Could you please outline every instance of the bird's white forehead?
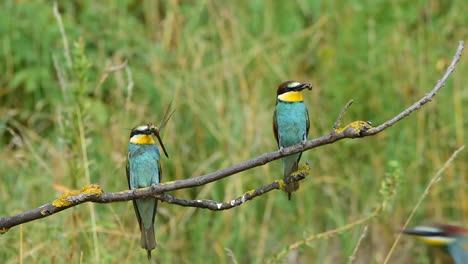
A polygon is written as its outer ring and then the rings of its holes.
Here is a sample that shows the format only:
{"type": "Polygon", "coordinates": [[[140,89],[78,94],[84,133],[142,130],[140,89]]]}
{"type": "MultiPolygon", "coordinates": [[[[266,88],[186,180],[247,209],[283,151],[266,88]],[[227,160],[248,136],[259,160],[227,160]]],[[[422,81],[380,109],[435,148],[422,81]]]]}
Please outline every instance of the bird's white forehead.
{"type": "Polygon", "coordinates": [[[286,86],[290,88],[295,87],[301,84],[298,82],[294,82],[290,83],[286,86]]]}
{"type": "Polygon", "coordinates": [[[139,126],[134,129],[134,130],[139,131],[144,131],[148,129],[148,126],[146,125],[141,125],[143,126],[139,126]]]}
{"type": "Polygon", "coordinates": [[[424,226],[417,226],[419,227],[415,227],[414,230],[420,231],[431,232],[439,232],[444,231],[439,228],[424,226]]]}

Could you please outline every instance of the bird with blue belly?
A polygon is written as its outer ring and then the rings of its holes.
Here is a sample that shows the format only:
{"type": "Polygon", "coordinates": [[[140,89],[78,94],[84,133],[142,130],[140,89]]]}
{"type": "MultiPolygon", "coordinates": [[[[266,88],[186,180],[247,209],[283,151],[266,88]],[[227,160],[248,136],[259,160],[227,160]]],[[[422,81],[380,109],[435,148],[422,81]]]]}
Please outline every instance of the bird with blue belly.
{"type": "MultiPolygon", "coordinates": [[[[303,99],[303,95],[302,90],[307,89],[312,90],[312,85],[309,83],[302,83],[294,81],[285,81],[277,89],[277,99],[273,119],[273,129],[276,141],[280,149],[292,146],[307,140],[310,125],[308,111],[303,99]]],[[[299,153],[290,155],[283,158],[283,177],[288,177],[292,173],[298,170],[298,166],[302,153],[299,153]]],[[[288,195],[288,199],[291,200],[291,193],[295,191],[299,188],[299,182],[294,182],[286,185],[283,189],[288,195]]]]}
{"type": "Polygon", "coordinates": [[[468,230],[462,227],[450,225],[442,224],[436,224],[438,225],[427,227],[429,226],[424,226],[416,227],[412,229],[407,229],[403,230],[404,234],[412,235],[417,237],[427,244],[430,245],[440,247],[447,253],[452,257],[454,264],[468,264],[468,230]]]}
{"type": "MultiPolygon", "coordinates": [[[[158,147],[153,138],[152,134],[156,135],[167,157],[168,156],[163,144],[154,127],[150,124],[139,126],[131,130],[130,139],[128,150],[126,171],[129,187],[131,190],[150,186],[161,182],[161,178],[160,153],[158,147]]],[[[133,203],[141,233],[141,247],[147,251],[148,259],[151,259],[151,250],[156,249],[156,242],[154,228],[155,219],[158,202],[157,198],[134,199],[133,203]]]]}

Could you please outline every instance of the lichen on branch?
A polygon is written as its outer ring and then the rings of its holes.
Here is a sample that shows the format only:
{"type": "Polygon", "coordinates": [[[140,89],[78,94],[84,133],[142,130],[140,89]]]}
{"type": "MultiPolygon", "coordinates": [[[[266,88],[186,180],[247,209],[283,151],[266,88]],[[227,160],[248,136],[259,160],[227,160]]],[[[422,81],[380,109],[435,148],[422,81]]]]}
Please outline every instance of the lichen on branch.
{"type": "Polygon", "coordinates": [[[275,189],[281,189],[284,184],[303,179],[305,175],[302,171],[287,177],[283,180],[278,180],[273,183],[256,189],[252,192],[248,192],[228,203],[218,203],[208,200],[187,200],[170,196],[166,192],[205,185],[239,173],[268,163],[286,156],[336,142],[345,138],[367,137],[377,134],[401,120],[431,101],[436,94],[445,84],[461,57],[465,42],[460,41],[456,52],[450,64],[445,73],[432,90],[412,105],[377,127],[372,127],[368,121],[355,121],[340,129],[341,119],[353,101],[348,102],[340,113],[334,124],[330,133],[326,135],[300,143],[296,145],[271,152],[218,171],[197,177],[154,185],[150,187],[128,191],[124,191],[112,193],[105,193],[100,186],[95,184],[86,186],[80,190],[66,193],[51,203],[19,214],[0,218],[0,234],[6,233],[11,227],[24,223],[46,217],[85,202],[106,203],[126,201],[148,197],[155,197],[163,201],[180,205],[204,208],[212,210],[225,210],[242,204],[246,201],[275,189]]]}

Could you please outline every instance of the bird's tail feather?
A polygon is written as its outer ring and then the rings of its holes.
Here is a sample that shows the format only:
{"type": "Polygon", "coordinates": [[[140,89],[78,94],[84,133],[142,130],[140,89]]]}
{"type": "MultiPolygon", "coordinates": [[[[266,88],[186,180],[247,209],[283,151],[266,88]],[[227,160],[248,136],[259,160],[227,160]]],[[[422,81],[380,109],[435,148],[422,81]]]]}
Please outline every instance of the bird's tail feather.
{"type": "MultiPolygon", "coordinates": [[[[293,182],[288,184],[282,189],[288,194],[288,200],[291,200],[292,191],[293,193],[299,189],[299,182],[293,182]]],[[[284,163],[285,166],[284,175],[285,178],[289,176],[292,173],[298,170],[298,165],[299,161],[297,159],[288,169],[284,163]]]]}
{"type": "Polygon", "coordinates": [[[284,187],[284,191],[287,192],[288,196],[288,200],[292,200],[291,199],[292,192],[294,192],[298,190],[299,188],[299,182],[293,182],[288,184],[284,187]]]}
{"type": "Polygon", "coordinates": [[[151,259],[151,250],[155,249],[157,244],[156,243],[154,230],[154,226],[152,224],[151,227],[147,229],[145,228],[144,227],[142,231],[141,229],[141,247],[147,250],[148,259],[151,259]]]}

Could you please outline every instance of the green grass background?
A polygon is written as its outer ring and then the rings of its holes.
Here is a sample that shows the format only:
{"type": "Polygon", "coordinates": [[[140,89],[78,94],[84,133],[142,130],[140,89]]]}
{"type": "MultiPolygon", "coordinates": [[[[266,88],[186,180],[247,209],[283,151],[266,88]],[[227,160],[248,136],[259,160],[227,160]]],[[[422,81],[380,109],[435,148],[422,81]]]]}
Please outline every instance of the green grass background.
{"type": "MultiPolygon", "coordinates": [[[[271,128],[276,86],[286,80],[308,81],[314,84],[314,91],[304,93],[311,120],[310,139],[329,132],[338,113],[349,99],[356,100],[342,121],[369,120],[375,125],[392,117],[431,90],[451,60],[459,40],[466,40],[468,32],[468,1],[402,1],[253,1],[59,1],[59,7],[69,45],[70,65],[51,0],[21,1],[5,0],[0,3],[0,216],[12,215],[50,202],[60,194],[60,186],[75,190],[91,182],[100,184],[107,192],[126,190],[125,163],[129,131],[124,129],[149,122],[159,122],[168,103],[173,101],[177,110],[162,135],[171,158],[162,160],[165,181],[188,178],[215,171],[277,149],[271,128]],[[126,61],[130,67],[114,72],[105,71],[126,61]]],[[[312,171],[290,203],[283,192],[272,192],[232,210],[219,212],[161,204],[157,216],[157,239],[160,246],[152,255],[161,263],[261,263],[289,245],[311,235],[342,226],[367,215],[381,200],[379,190],[391,160],[396,160],[401,168],[401,182],[391,205],[376,219],[368,222],[369,230],[356,255],[355,263],[381,263],[408,215],[430,179],[455,149],[467,142],[468,58],[466,53],[445,86],[430,104],[377,136],[345,141],[307,151],[301,159],[311,161],[312,171]]],[[[0,257],[3,263],[127,263],[146,262],[146,255],[139,245],[140,236],[131,202],[102,205],[82,205],[47,218],[16,227],[0,237],[0,257]]],[[[416,213],[411,226],[437,221],[468,226],[467,155],[465,150],[445,172],[416,213]]],[[[171,193],[186,198],[228,201],[249,190],[281,178],[281,162],[276,161],[202,187],[171,193]]],[[[316,240],[287,254],[279,263],[345,263],[355,247],[363,226],[357,226],[332,238],[316,240]]],[[[429,263],[430,250],[411,238],[404,237],[397,247],[390,263],[429,263]]]]}

